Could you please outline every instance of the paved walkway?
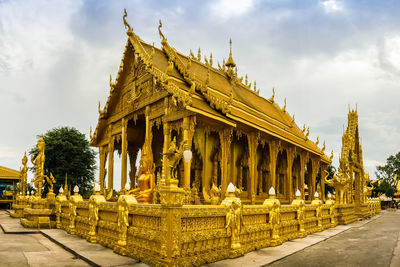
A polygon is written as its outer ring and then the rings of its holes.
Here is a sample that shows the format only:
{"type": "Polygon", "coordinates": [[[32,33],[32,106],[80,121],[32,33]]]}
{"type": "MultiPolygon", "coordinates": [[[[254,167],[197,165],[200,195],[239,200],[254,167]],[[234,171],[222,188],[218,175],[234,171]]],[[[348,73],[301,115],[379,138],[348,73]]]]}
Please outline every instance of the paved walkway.
{"type": "Polygon", "coordinates": [[[0,266],[92,266],[117,266],[119,267],[132,266],[138,267],[147,265],[131,258],[119,255],[115,253],[110,249],[98,244],[94,244],[74,235],[70,235],[63,230],[57,229],[44,229],[40,230],[34,229],[28,229],[21,226],[18,219],[11,218],[6,211],[0,209],[0,233],[0,266]]]}
{"type": "Polygon", "coordinates": [[[367,224],[352,228],[336,236],[282,259],[271,264],[271,266],[387,266],[394,267],[400,266],[400,211],[386,211],[378,218],[367,224]]]}
{"type": "MultiPolygon", "coordinates": [[[[373,218],[360,221],[345,226],[341,225],[303,238],[286,242],[277,247],[270,247],[251,252],[237,259],[228,259],[206,265],[209,266],[297,266],[381,266],[400,267],[400,211],[385,211],[373,218]]],[[[19,219],[12,219],[5,210],[0,210],[0,237],[0,266],[122,266],[148,266],[133,259],[113,253],[111,249],[106,248],[98,244],[93,244],[76,236],[67,234],[64,230],[54,229],[40,230],[31,230],[23,228],[19,223],[19,219]]]]}
{"type": "Polygon", "coordinates": [[[275,266],[357,266],[400,266],[400,243],[399,239],[400,227],[400,211],[394,212],[384,211],[370,219],[366,219],[347,225],[340,225],[334,228],[328,229],[322,232],[315,233],[304,238],[290,241],[276,247],[269,247],[251,252],[239,258],[219,261],[208,265],[213,267],[232,266],[266,266],[270,265],[275,266]]]}

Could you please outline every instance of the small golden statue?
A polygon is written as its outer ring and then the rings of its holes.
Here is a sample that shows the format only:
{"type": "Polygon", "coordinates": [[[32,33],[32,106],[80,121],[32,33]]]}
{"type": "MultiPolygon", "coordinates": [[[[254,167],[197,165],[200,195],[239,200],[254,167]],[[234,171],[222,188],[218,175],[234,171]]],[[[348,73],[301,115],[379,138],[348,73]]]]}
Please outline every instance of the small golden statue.
{"type": "Polygon", "coordinates": [[[241,200],[238,198],[234,198],[230,205],[229,210],[226,216],[226,224],[227,232],[228,236],[231,236],[231,248],[234,249],[240,248],[241,244],[240,243],[240,237],[242,222],[243,224],[242,205],[241,200]]]}
{"type": "Polygon", "coordinates": [[[138,202],[148,204],[153,203],[152,199],[154,194],[155,186],[155,166],[153,160],[153,156],[151,146],[146,140],[143,146],[142,151],[140,162],[139,171],[137,182],[137,187],[129,191],[128,194],[133,194],[138,202]]]}
{"type": "Polygon", "coordinates": [[[183,156],[183,150],[184,146],[187,142],[188,141],[183,141],[178,149],[176,142],[176,137],[174,137],[172,141],[170,143],[167,153],[165,153],[168,162],[167,166],[168,166],[167,176],[168,174],[167,180],[177,180],[177,173],[178,169],[177,167],[179,163],[183,156]]]}
{"type": "Polygon", "coordinates": [[[211,205],[218,205],[220,200],[221,190],[221,188],[216,186],[213,182],[213,184],[212,187],[210,191],[211,201],[211,205]]]}

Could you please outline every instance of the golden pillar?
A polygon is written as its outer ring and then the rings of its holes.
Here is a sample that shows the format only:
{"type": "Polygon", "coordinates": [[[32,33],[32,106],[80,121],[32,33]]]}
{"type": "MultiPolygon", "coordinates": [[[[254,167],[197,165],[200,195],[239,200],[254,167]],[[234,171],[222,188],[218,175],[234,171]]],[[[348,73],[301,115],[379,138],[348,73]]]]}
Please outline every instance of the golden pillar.
{"type": "Polygon", "coordinates": [[[109,139],[108,150],[109,157],[108,164],[108,192],[112,192],[113,188],[113,176],[114,158],[114,137],[113,137],[109,139]]]}
{"type": "Polygon", "coordinates": [[[300,184],[300,188],[299,188],[301,192],[303,200],[304,198],[305,200],[304,184],[305,186],[305,167],[307,163],[308,157],[307,153],[304,153],[304,152],[300,154],[300,179],[299,177],[300,184]]]}
{"type": "Polygon", "coordinates": [[[256,184],[255,179],[257,171],[256,168],[257,168],[256,163],[256,158],[257,140],[256,136],[254,132],[252,132],[246,137],[248,137],[249,153],[249,167],[250,183],[248,186],[249,191],[248,194],[249,199],[251,200],[252,204],[255,204],[255,200],[256,184]]]}
{"type": "Polygon", "coordinates": [[[164,142],[163,147],[162,166],[162,181],[166,183],[167,185],[170,182],[165,180],[169,177],[166,172],[168,171],[166,153],[168,152],[169,144],[170,146],[171,137],[171,133],[170,126],[168,122],[163,123],[164,142]]]}
{"type": "MultiPolygon", "coordinates": [[[[191,150],[192,138],[193,135],[190,134],[190,117],[184,117],[183,120],[183,141],[187,143],[184,146],[184,150],[191,150]]],[[[184,164],[184,180],[183,187],[187,190],[191,189],[190,188],[190,176],[191,160],[187,162],[184,158],[183,162],[184,164]]]]}
{"type": "Polygon", "coordinates": [[[229,128],[223,130],[219,132],[220,141],[221,145],[221,180],[222,194],[220,195],[224,196],[228,185],[229,171],[228,164],[230,149],[233,133],[231,128],[229,128]]]}
{"type": "Polygon", "coordinates": [[[270,162],[270,170],[271,186],[275,188],[276,188],[276,170],[277,158],[279,151],[279,141],[273,140],[269,142],[270,162]]]}
{"type": "Polygon", "coordinates": [[[324,178],[324,174],[325,172],[323,171],[327,170],[327,165],[321,163],[320,171],[321,175],[320,181],[321,191],[321,196],[322,194],[321,198],[324,203],[326,201],[325,190],[325,182],[323,176],[324,178]]]}
{"type": "Polygon", "coordinates": [[[291,203],[294,197],[293,186],[293,175],[292,171],[293,163],[295,156],[295,148],[293,147],[291,147],[287,149],[287,180],[286,185],[287,191],[286,189],[287,195],[286,199],[287,198],[291,203]]]}
{"type": "Polygon", "coordinates": [[[122,145],[121,143],[122,148],[121,161],[121,190],[124,190],[126,182],[127,182],[127,149],[128,145],[127,136],[127,122],[124,117],[123,119],[122,117],[122,128],[121,132],[122,138],[122,145]]]}
{"type": "Polygon", "coordinates": [[[320,163],[319,158],[312,158],[312,165],[311,182],[311,187],[309,187],[310,197],[309,199],[314,199],[314,195],[316,191],[316,177],[318,172],[319,166],[320,163]]]}
{"type": "Polygon", "coordinates": [[[100,164],[99,175],[99,182],[101,190],[99,191],[103,192],[104,187],[105,171],[105,167],[107,156],[107,151],[106,147],[102,146],[100,146],[99,149],[100,164]]]}

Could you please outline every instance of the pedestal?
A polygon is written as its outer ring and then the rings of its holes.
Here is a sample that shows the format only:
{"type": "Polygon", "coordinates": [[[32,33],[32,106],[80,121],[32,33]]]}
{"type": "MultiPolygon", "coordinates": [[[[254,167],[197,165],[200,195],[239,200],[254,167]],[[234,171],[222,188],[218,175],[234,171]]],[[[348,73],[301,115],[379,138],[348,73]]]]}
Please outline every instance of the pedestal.
{"type": "Polygon", "coordinates": [[[47,200],[45,199],[36,199],[32,201],[32,207],[30,208],[25,208],[24,211],[24,217],[20,221],[23,226],[29,228],[54,228],[57,224],[53,221],[51,221],[50,217],[53,213],[52,209],[47,208],[47,200]]]}

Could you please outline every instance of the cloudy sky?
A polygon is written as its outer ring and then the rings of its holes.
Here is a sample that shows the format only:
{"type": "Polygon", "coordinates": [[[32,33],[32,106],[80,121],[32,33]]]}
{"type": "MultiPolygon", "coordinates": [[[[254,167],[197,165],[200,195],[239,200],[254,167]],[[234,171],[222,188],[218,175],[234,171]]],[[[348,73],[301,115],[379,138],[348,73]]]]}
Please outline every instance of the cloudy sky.
{"type": "MultiPolygon", "coordinates": [[[[94,1],[48,1],[0,0],[0,165],[18,169],[24,152],[30,149],[36,142],[36,135],[58,126],[72,126],[89,135],[89,126],[96,126],[98,116],[97,105],[99,99],[104,106],[109,90],[108,83],[109,75],[116,76],[127,37],[122,22],[123,8],[128,10],[128,21],[138,35],[147,42],[160,47],[160,40],[157,32],[158,20],[163,20],[163,31],[171,45],[186,54],[201,47],[202,54],[213,54],[214,63],[228,57],[230,37],[233,42],[233,55],[240,75],[248,74],[250,81],[256,81],[262,96],[270,98],[273,86],[276,90],[276,100],[281,106],[286,96],[288,113],[295,114],[297,124],[309,126],[312,141],[319,135],[321,143],[326,139],[327,151],[334,150],[336,165],[341,146],[342,127],[347,123],[348,106],[358,106],[360,129],[363,147],[365,169],[374,177],[375,166],[384,163],[387,157],[400,151],[400,1],[267,1],[245,0],[193,1],[94,1]]],[[[117,181],[120,174],[115,170],[117,181]]]]}

